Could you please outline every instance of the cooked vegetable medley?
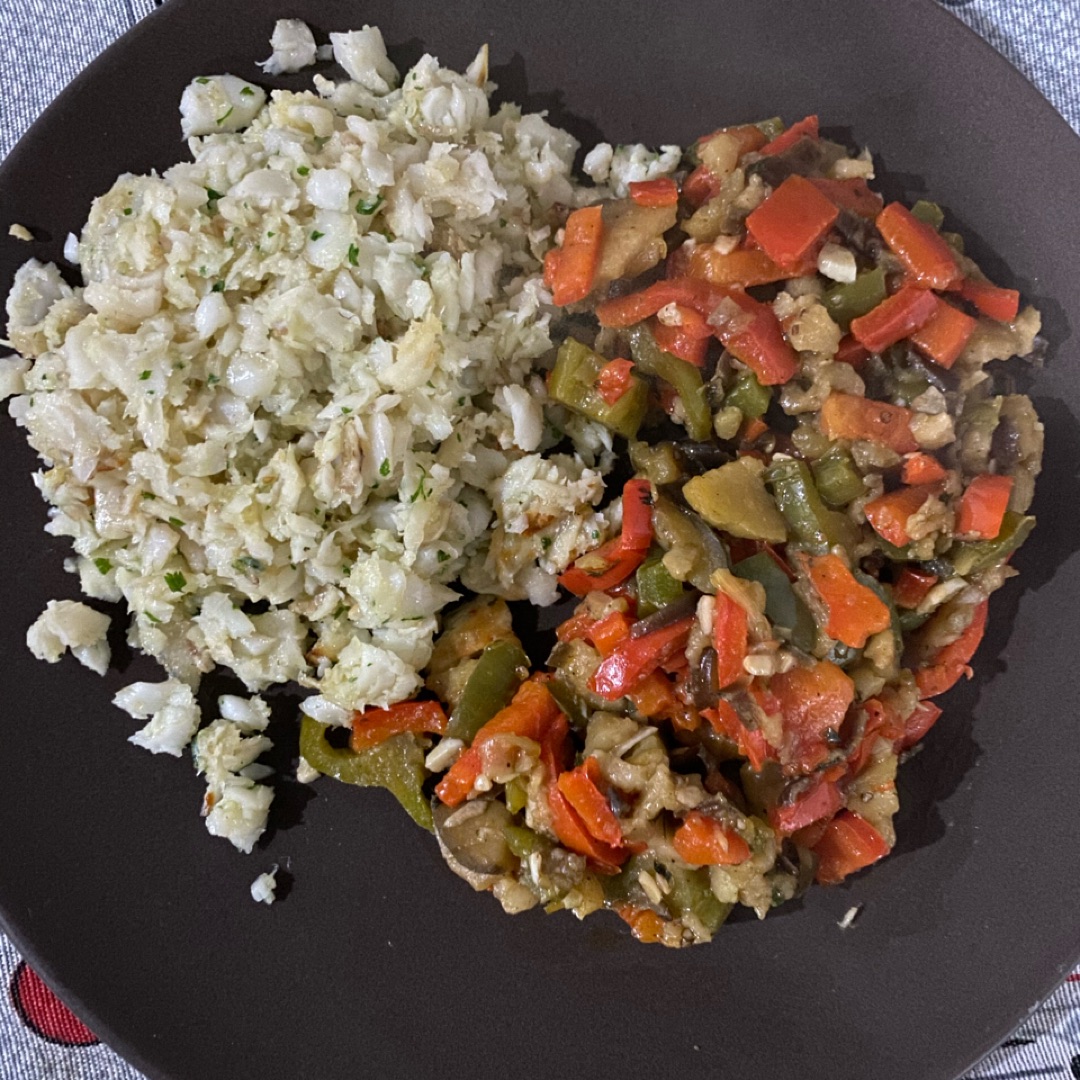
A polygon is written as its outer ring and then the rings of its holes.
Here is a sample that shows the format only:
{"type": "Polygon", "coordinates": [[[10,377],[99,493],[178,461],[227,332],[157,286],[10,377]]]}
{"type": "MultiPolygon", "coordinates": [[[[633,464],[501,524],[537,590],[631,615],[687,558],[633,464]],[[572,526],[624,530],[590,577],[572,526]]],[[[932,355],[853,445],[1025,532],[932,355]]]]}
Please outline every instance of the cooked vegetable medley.
{"type": "Polygon", "coordinates": [[[832,884],[884,857],[895,843],[896,769],[942,714],[934,700],[963,677],[984,633],[990,594],[1015,573],[1008,561],[1035,524],[1027,513],[1042,455],[1043,429],[1029,400],[991,362],[1036,355],[1040,317],[1014,291],[987,282],[934,203],[886,204],[870,189],[871,161],[819,136],[816,116],[785,128],[777,121],[721,129],[692,146],[676,176],[629,184],[629,197],[575,209],[545,263],[545,281],[566,313],[564,338],[547,379],[550,398],[624,438],[627,471],[610,536],[562,573],[559,584],[580,601],[561,626],[546,665],[532,671],[503,601],[479,596],[448,619],[427,678],[431,699],[355,714],[351,750],[332,750],[309,719],[303,753],[312,766],[346,780],[390,785],[418,822],[432,823],[448,864],[477,889],[493,891],[506,910],[617,911],[639,940],[675,946],[708,941],[738,902],[764,914],[817,882],[832,884]],[[424,761],[416,740],[438,738],[424,761]],[[429,773],[438,775],[430,805],[424,784],[429,773]]]}

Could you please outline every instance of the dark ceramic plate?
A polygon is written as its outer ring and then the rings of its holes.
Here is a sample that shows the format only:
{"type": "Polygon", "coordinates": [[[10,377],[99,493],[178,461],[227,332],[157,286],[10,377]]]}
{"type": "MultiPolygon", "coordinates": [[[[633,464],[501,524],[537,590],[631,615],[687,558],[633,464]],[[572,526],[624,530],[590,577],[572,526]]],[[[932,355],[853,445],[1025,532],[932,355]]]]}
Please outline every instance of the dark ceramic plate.
{"type": "MultiPolygon", "coordinates": [[[[550,111],[584,138],[684,142],[721,123],[815,111],[840,133],[875,149],[888,195],[938,198],[992,278],[1017,285],[1043,309],[1051,352],[1033,392],[1047,427],[1047,465],[1036,506],[1041,525],[1016,562],[1022,576],[997,597],[974,680],[948,695],[946,715],[901,777],[900,843],[892,858],[841,888],[813,890],[805,902],[759,923],[737,920],[710,946],[677,953],[635,945],[615,917],[508,916],[445,869],[434,844],[383,792],[283,784],[278,825],[249,859],[207,835],[197,815],[202,792],[189,763],[152,757],[124,743],[134,724],[108,703],[119,685],[154,673],[141,658],[100,680],[69,660],[53,668],[32,661],[22,636],[49,597],[74,595],[74,581],[59,570],[67,547],[41,534],[46,512],[28,477],[35,461],[11,422],[0,423],[4,532],[0,758],[0,913],[9,932],[97,1032],[153,1077],[315,1078],[653,1076],[855,1080],[945,1080],[956,1076],[1012,1029],[1057,983],[1080,953],[1080,817],[1073,808],[1080,758],[1073,685],[1080,590],[1076,519],[1080,379],[1071,359],[1080,318],[1074,245],[1080,233],[1080,143],[1042,98],[1004,61],[929,0],[694,1],[667,8],[606,0],[519,4],[312,0],[173,0],[90,67],[46,114],[0,169],[2,220],[33,227],[38,242],[0,241],[0,291],[27,255],[59,259],[63,238],[118,173],[164,167],[182,155],[176,102],[192,74],[229,70],[254,79],[275,16],[302,16],[321,31],[378,23],[402,65],[429,48],[460,67],[486,39],[503,94],[550,111]],[[249,882],[276,861],[288,869],[288,896],[270,909],[248,899],[249,882]],[[836,923],[853,903],[866,905],[855,928],[841,932],[836,923]]],[[[296,750],[281,724],[280,763],[296,750]]]]}

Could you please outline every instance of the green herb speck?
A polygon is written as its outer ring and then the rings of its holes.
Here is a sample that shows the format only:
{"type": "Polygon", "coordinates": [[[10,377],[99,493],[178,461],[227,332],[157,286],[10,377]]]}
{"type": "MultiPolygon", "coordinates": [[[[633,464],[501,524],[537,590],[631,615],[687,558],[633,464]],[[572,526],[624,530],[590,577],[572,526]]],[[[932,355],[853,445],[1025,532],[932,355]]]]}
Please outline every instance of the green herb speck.
{"type": "Polygon", "coordinates": [[[212,292],[219,293],[223,292],[225,289],[225,284],[224,280],[217,280],[212,287],[212,292]]]}
{"type": "Polygon", "coordinates": [[[358,266],[358,258],[359,250],[357,244],[351,244],[348,250],[348,261],[353,267],[358,266]]]}
{"type": "Polygon", "coordinates": [[[382,477],[389,476],[391,468],[389,459],[384,459],[380,465],[379,472],[382,477]]]}
{"type": "Polygon", "coordinates": [[[182,528],[184,524],[182,520],[176,517],[169,517],[167,522],[171,525],[176,528],[182,528]]]}
{"type": "Polygon", "coordinates": [[[112,567],[111,561],[108,558],[102,557],[93,558],[94,565],[101,574],[108,574],[112,567]]]}
{"type": "Polygon", "coordinates": [[[164,578],[170,590],[177,593],[183,591],[187,583],[184,574],[179,571],[164,574],[164,578]]]}
{"type": "Polygon", "coordinates": [[[147,492],[145,491],[141,493],[141,497],[145,500],[156,500],[156,495],[152,492],[147,492]]]}
{"type": "Polygon", "coordinates": [[[133,212],[132,207],[125,207],[123,211],[124,216],[131,216],[133,212]]]}
{"type": "Polygon", "coordinates": [[[240,92],[242,96],[250,96],[254,95],[254,91],[253,87],[249,86],[244,86],[240,92]]]}
{"type": "Polygon", "coordinates": [[[297,173],[302,176],[306,176],[310,173],[310,169],[307,165],[302,165],[297,167],[297,173]]]}
{"type": "Polygon", "coordinates": [[[370,201],[361,199],[356,205],[356,212],[363,215],[373,215],[384,202],[383,196],[379,195],[375,199],[370,201]]]}
{"type": "Polygon", "coordinates": [[[208,84],[211,80],[207,77],[199,77],[195,79],[196,83],[203,85],[208,84]]]}
{"type": "Polygon", "coordinates": [[[151,377],[151,370],[143,370],[138,377],[140,381],[148,381],[151,377]]]}
{"type": "Polygon", "coordinates": [[[216,122],[217,126],[222,124],[230,117],[234,110],[231,106],[221,117],[217,118],[216,122]]]}
{"type": "Polygon", "coordinates": [[[207,375],[207,381],[208,385],[212,385],[216,384],[220,382],[220,377],[214,374],[207,375]]]}
{"type": "Polygon", "coordinates": [[[437,553],[437,559],[439,563],[443,563],[450,560],[451,557],[450,554],[440,549],[437,553]]]}
{"type": "Polygon", "coordinates": [[[155,624],[160,624],[161,620],[157,616],[152,613],[147,611],[143,613],[146,618],[155,624]]]}
{"type": "Polygon", "coordinates": [[[325,234],[319,230],[315,230],[310,233],[310,238],[312,241],[316,241],[322,238],[325,234]]]}

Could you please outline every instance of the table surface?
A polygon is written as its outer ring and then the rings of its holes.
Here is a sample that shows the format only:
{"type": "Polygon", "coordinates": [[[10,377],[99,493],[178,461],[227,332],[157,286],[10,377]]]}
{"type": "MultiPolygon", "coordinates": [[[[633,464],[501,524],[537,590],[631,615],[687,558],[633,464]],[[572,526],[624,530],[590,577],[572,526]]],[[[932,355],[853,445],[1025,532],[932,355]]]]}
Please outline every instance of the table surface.
{"type": "MultiPolygon", "coordinates": [[[[157,6],[156,0],[22,0],[17,4],[0,1],[0,87],[5,105],[0,113],[0,160],[5,156],[42,110],[96,55],[157,6]]],[[[141,1075],[106,1046],[57,999],[6,938],[0,935],[0,980],[10,991],[0,999],[0,1080],[140,1080],[141,1075]]],[[[1039,88],[1078,133],[1080,129],[1080,0],[939,0],[998,50],[1039,88]]],[[[1080,968],[1003,1044],[970,1073],[967,1080],[1016,1080],[1039,1077],[1080,1078],[1080,968]]]]}

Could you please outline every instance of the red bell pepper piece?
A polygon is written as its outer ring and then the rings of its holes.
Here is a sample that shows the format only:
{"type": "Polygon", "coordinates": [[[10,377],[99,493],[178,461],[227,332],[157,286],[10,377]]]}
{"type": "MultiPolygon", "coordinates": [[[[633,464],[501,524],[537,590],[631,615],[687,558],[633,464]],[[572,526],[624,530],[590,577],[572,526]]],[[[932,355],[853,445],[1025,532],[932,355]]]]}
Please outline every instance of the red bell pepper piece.
{"type": "Polygon", "coordinates": [[[641,565],[652,542],[653,534],[651,519],[651,488],[647,480],[636,478],[625,483],[623,491],[623,527],[619,536],[579,559],[559,577],[560,584],[574,595],[583,596],[592,591],[607,591],[624,581],[641,565]]]}
{"type": "Polygon", "coordinates": [[[820,661],[808,666],[797,666],[770,679],[769,689],[783,718],[784,742],[780,760],[786,765],[794,765],[805,771],[813,770],[828,756],[842,726],[846,714],[854,699],[854,683],[840,668],[828,661],[820,661]]]}
{"type": "Polygon", "coordinates": [[[870,353],[880,353],[890,346],[910,335],[928,322],[937,311],[937,299],[931,291],[911,286],[905,286],[896,293],[888,297],[865,315],[853,319],[851,323],[851,333],[870,353]]]}
{"type": "Polygon", "coordinates": [[[851,571],[839,556],[831,553],[820,556],[811,557],[806,560],[807,573],[827,612],[826,634],[852,648],[862,648],[870,636],[889,627],[891,618],[887,605],[867,586],[856,580],[851,571]]]}
{"type": "Polygon", "coordinates": [[[880,536],[895,547],[903,547],[912,541],[907,529],[908,519],[920,510],[930,496],[940,493],[942,486],[938,483],[908,487],[903,487],[878,497],[865,505],[864,510],[867,520],[880,536]]]}
{"type": "Polygon", "coordinates": [[[970,677],[971,672],[968,665],[984,635],[988,612],[988,601],[984,601],[974,609],[972,621],[967,628],[955,641],[939,650],[929,664],[915,673],[917,687],[923,698],[934,697],[948,690],[966,673],[970,677]]]}
{"type": "Polygon", "coordinates": [[[713,730],[736,743],[740,756],[745,757],[754,771],[760,771],[767,759],[776,757],[760,729],[748,729],[731,703],[724,699],[720,699],[714,708],[703,710],[701,715],[708,721],[713,730]]]}
{"type": "Polygon", "coordinates": [[[565,225],[563,242],[560,248],[549,251],[545,257],[544,282],[551,288],[554,304],[562,306],[584,299],[592,289],[599,257],[603,234],[602,207],[598,205],[579,209],[570,214],[565,225]]]}
{"type": "Polygon", "coordinates": [[[774,139],[761,147],[759,152],[763,155],[771,155],[778,154],[791,147],[801,138],[805,136],[815,139],[819,138],[819,123],[817,115],[811,115],[793,124],[774,139]]]}
{"type": "Polygon", "coordinates": [[[589,629],[585,636],[603,657],[611,654],[618,645],[628,637],[634,621],[624,612],[614,611],[593,624],[589,629]]]}
{"type": "Polygon", "coordinates": [[[836,884],[849,875],[879,860],[889,852],[889,847],[879,833],[864,819],[846,810],[842,810],[828,824],[823,835],[814,848],[819,860],[815,880],[821,884],[836,884]]]}
{"type": "Polygon", "coordinates": [[[548,788],[548,804],[551,815],[552,830],[561,844],[569,850],[585,856],[602,872],[610,874],[617,872],[618,868],[630,855],[628,847],[616,848],[594,837],[557,784],[552,782],[548,788]]]}
{"type": "Polygon", "coordinates": [[[679,195],[675,182],[670,176],[656,179],[643,181],[633,181],[628,184],[630,197],[637,205],[653,208],[658,207],[673,206],[677,204],[679,195]]]}
{"type": "Polygon", "coordinates": [[[637,638],[629,638],[618,646],[612,654],[602,660],[589,681],[589,688],[607,700],[616,700],[623,696],[686,644],[694,619],[690,616],[671,625],[637,638]]]}
{"type": "MultiPolygon", "coordinates": [[[[702,244],[695,247],[688,257],[686,272],[689,276],[703,280],[718,286],[744,288],[785,280],[793,275],[792,271],[782,268],[761,248],[738,248],[726,254],[709,245],[702,244]]],[[[816,268],[816,262],[798,267],[798,272],[810,273],[816,268]]]]}
{"type": "Polygon", "coordinates": [[[750,856],[750,849],[744,838],[734,830],[725,827],[720,822],[697,811],[690,811],[672,837],[672,844],[676,852],[682,860],[692,866],[735,865],[746,861],[750,856]]]}
{"type": "Polygon", "coordinates": [[[905,722],[905,728],[903,733],[896,744],[897,751],[902,751],[915,745],[922,740],[940,717],[942,710],[936,705],[929,701],[920,701],[916,707],[905,722]]]}
{"type": "Polygon", "coordinates": [[[784,335],[783,330],[771,306],[758,301],[736,289],[730,293],[730,298],[750,320],[738,317],[716,327],[716,334],[729,352],[753,370],[761,385],[778,385],[789,381],[798,369],[798,357],[784,335]]]}
{"type": "Polygon", "coordinates": [[[976,320],[943,300],[937,299],[936,312],[923,326],[910,335],[911,342],[922,352],[942,368],[949,369],[963,351],[977,324],[976,320]]]}
{"type": "Polygon", "coordinates": [[[609,361],[601,369],[597,380],[596,389],[602,399],[609,405],[614,405],[626,392],[632,385],[633,362],[623,358],[617,358],[609,361]]]}
{"type": "Polygon", "coordinates": [[[957,264],[954,252],[936,230],[916,217],[900,203],[891,203],[883,209],[876,219],[877,228],[889,247],[916,281],[927,289],[946,289],[961,278],[962,274],[957,264]]]}
{"type": "Polygon", "coordinates": [[[879,214],[883,207],[883,198],[871,190],[864,178],[834,179],[813,177],[808,180],[823,194],[841,209],[847,209],[861,217],[873,219],[879,214]]]}
{"type": "Polygon", "coordinates": [[[535,677],[525,681],[515,694],[510,704],[500,711],[477,732],[470,747],[448,771],[436,788],[436,794],[445,805],[453,807],[464,801],[473,790],[476,781],[483,771],[485,762],[484,748],[496,736],[510,734],[529,738],[541,744],[542,750],[548,743],[549,750],[565,738],[567,727],[566,718],[542,681],[535,677]]]}
{"type": "MultiPolygon", "coordinates": [[[[708,341],[712,336],[711,327],[706,337],[701,337],[688,330],[685,324],[672,326],[667,325],[657,320],[651,320],[651,329],[655,340],[660,349],[692,364],[697,367],[703,367],[707,355],[708,341]]],[[[698,312],[691,312],[694,318],[701,320],[702,325],[706,325],[698,312]]],[[[684,312],[691,309],[679,309],[684,312]]]]}
{"type": "Polygon", "coordinates": [[[947,470],[937,459],[927,453],[919,452],[907,456],[901,469],[901,478],[904,484],[917,485],[935,483],[945,480],[947,476],[947,470]]]}
{"type": "Polygon", "coordinates": [[[905,566],[898,576],[892,587],[893,598],[897,606],[908,609],[914,609],[920,604],[938,580],[937,575],[905,566]]]}
{"type": "Polygon", "coordinates": [[[743,662],[747,655],[748,645],[748,614],[740,603],[722,592],[718,592],[715,597],[713,624],[714,645],[717,653],[717,675],[719,688],[723,689],[735,682],[744,674],[743,662]]]}
{"type": "Polygon", "coordinates": [[[614,848],[621,848],[625,843],[620,823],[602,789],[604,781],[596,758],[589,756],[578,768],[559,774],[557,781],[558,789],[570,804],[592,837],[614,848]]]}
{"type": "Polygon", "coordinates": [[[824,238],[839,215],[839,208],[804,177],[794,174],[785,179],[748,217],[746,223],[747,230],[764,252],[779,266],[792,268],[807,256],[824,238]]]}
{"type": "Polygon", "coordinates": [[[719,193],[722,180],[717,177],[704,165],[698,165],[689,175],[683,185],[683,197],[693,207],[699,207],[719,193]]]}
{"type": "Polygon", "coordinates": [[[664,939],[664,932],[667,922],[656,912],[648,908],[640,908],[627,904],[619,904],[614,909],[617,915],[630,927],[633,937],[638,941],[644,943],[662,943],[664,939]]]}
{"type": "Polygon", "coordinates": [[[959,285],[960,295],[983,314],[998,321],[1011,322],[1016,319],[1019,312],[1020,295],[1018,291],[999,287],[987,282],[966,278],[959,285]]]}
{"type": "Polygon", "coordinates": [[[638,712],[655,720],[668,720],[679,730],[694,730],[699,726],[700,718],[693,706],[687,704],[680,699],[670,679],[660,670],[656,670],[647,676],[625,695],[633,702],[638,712]]]}
{"type": "Polygon", "coordinates": [[[828,818],[832,818],[843,805],[844,801],[835,782],[820,782],[812,787],[801,797],[791,804],[776,807],[769,811],[769,821],[781,835],[787,836],[816,822],[828,818]]]}
{"type": "Polygon", "coordinates": [[[669,303],[693,308],[708,319],[723,300],[729,299],[741,310],[735,317],[714,328],[714,333],[734,356],[753,369],[762,385],[775,385],[788,381],[798,368],[798,358],[785,338],[780,324],[770,306],[759,302],[739,290],[727,290],[693,278],[679,278],[657,282],[640,292],[604,302],[597,307],[596,314],[602,326],[623,327],[634,325],[653,315],[669,303]]]}
{"type": "Polygon", "coordinates": [[[870,355],[869,351],[856,340],[853,335],[848,334],[841,339],[834,360],[848,364],[857,370],[870,355]]]}
{"type": "Polygon", "coordinates": [[[1009,501],[1014,482],[1012,477],[1004,475],[980,474],[970,481],[961,498],[957,515],[956,530],[957,535],[989,540],[998,536],[1009,501]]]}
{"type": "Polygon", "coordinates": [[[352,749],[359,752],[378,745],[392,737],[407,732],[445,734],[448,722],[444,708],[438,701],[403,701],[384,709],[372,708],[353,714],[350,744],[352,749]]]}
{"type": "Polygon", "coordinates": [[[820,412],[820,421],[823,433],[830,439],[864,440],[883,444],[901,454],[918,451],[918,445],[911,430],[912,411],[899,406],[833,391],[825,401],[820,412]]]}

